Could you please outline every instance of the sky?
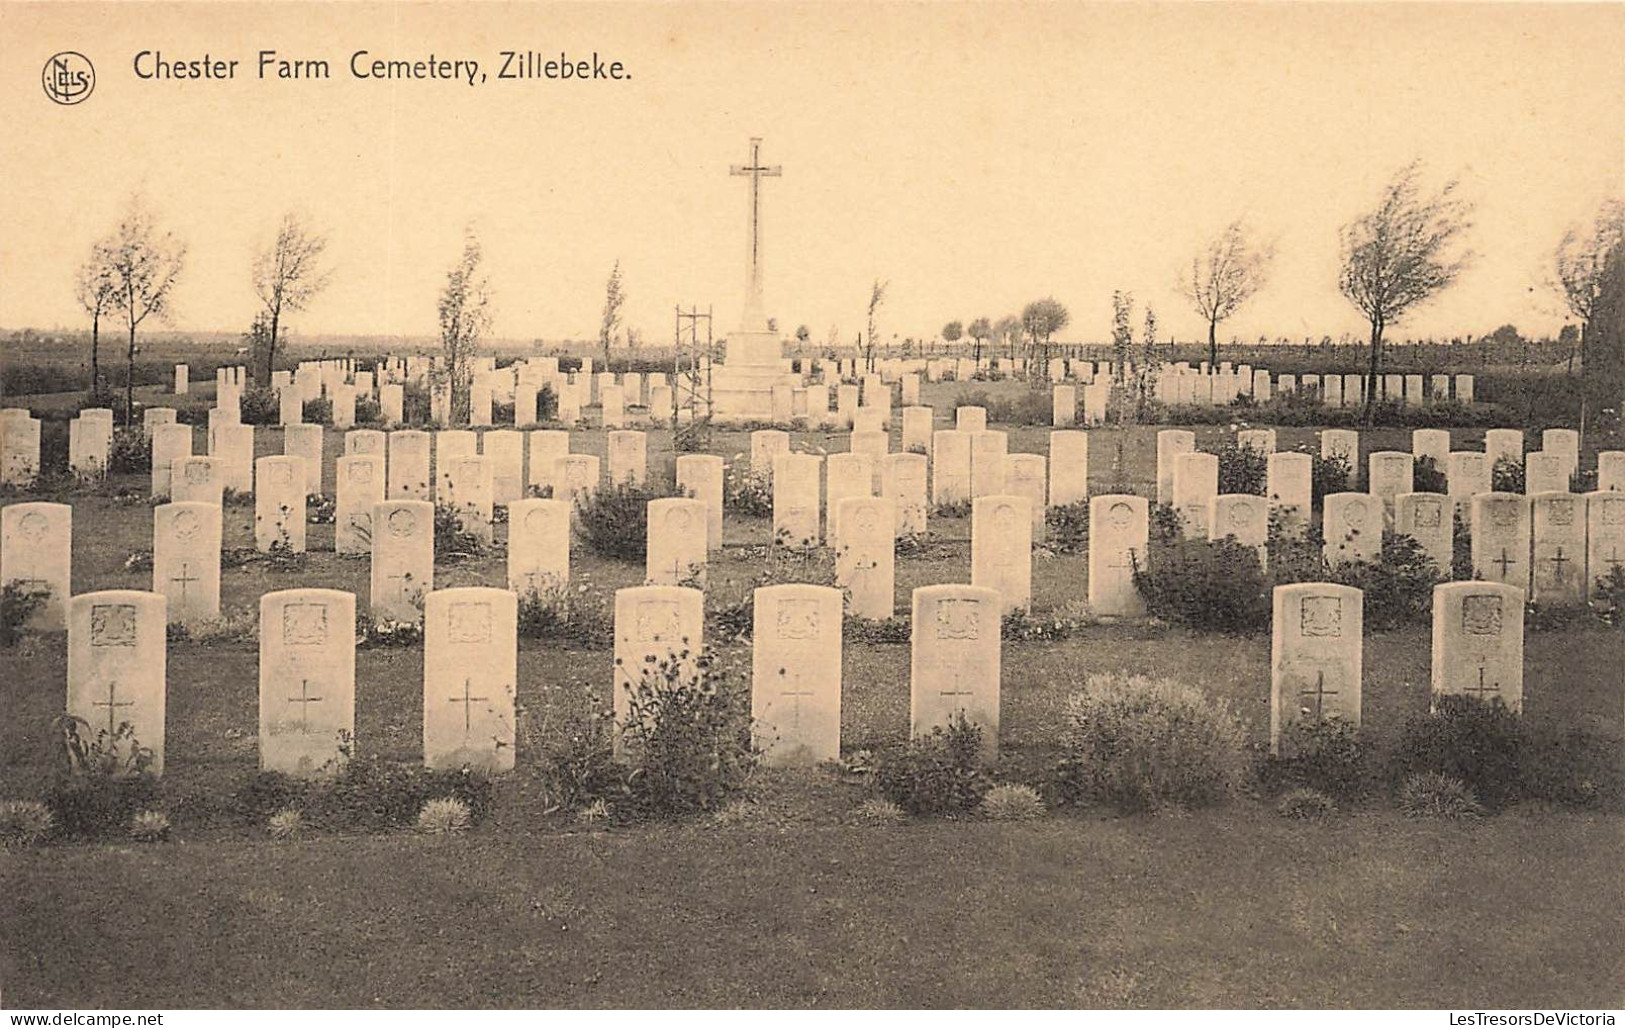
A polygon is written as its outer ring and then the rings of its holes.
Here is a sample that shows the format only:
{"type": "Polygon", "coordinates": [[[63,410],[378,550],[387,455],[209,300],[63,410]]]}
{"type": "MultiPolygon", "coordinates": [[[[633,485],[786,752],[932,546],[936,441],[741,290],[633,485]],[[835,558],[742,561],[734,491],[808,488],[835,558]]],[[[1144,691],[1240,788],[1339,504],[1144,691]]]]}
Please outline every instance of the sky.
{"type": "Polygon", "coordinates": [[[330,236],[331,286],[291,322],[295,334],[433,335],[438,293],[471,224],[485,246],[498,337],[595,338],[610,266],[622,264],[628,322],[654,344],[671,340],[675,305],[713,306],[719,335],[737,325],[745,281],[747,181],[728,174],[755,135],[784,176],[763,183],[765,306],[782,328],[853,341],[876,278],[889,283],[879,334],[933,337],[947,320],[1016,313],[1029,300],[1053,295],[1072,311],[1065,340],[1105,339],[1113,289],[1131,291],[1175,338],[1205,337],[1205,326],[1177,295],[1176,282],[1194,254],[1238,216],[1277,247],[1269,285],[1222,330],[1225,336],[1361,334],[1365,325],[1336,289],[1338,227],[1372,205],[1397,168],[1420,157],[1434,185],[1456,176],[1477,208],[1470,243],[1479,258],[1456,286],[1397,326],[1400,336],[1481,334],[1509,321],[1529,333],[1556,332],[1563,311],[1546,285],[1555,242],[1625,181],[1625,5],[829,4],[97,5],[0,3],[0,327],[86,328],[71,289],[76,268],[138,190],[189,249],[171,327],[241,332],[257,309],[248,267],[285,212],[298,210],[330,236]],[[627,80],[498,80],[503,49],[623,62],[627,80]],[[353,78],[350,55],[363,49],[375,60],[478,60],[486,82],[353,78]],[[45,96],[40,69],[62,50],[83,53],[96,67],[96,89],[81,104],[58,105],[45,96]],[[142,50],[173,60],[237,59],[235,79],[139,80],[134,70],[142,50]],[[330,62],[328,80],[259,79],[258,51],[330,62]]]}

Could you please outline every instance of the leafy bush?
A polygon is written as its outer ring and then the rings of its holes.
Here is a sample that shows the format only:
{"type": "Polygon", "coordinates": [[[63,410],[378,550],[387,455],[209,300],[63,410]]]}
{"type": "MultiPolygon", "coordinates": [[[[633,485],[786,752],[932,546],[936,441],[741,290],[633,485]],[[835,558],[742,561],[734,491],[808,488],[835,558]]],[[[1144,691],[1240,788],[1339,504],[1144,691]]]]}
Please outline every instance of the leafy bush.
{"type": "MultiPolygon", "coordinates": [[[[492,788],[491,778],[471,768],[439,771],[420,766],[396,764],[373,756],[353,757],[343,762],[330,777],[296,782],[294,794],[278,797],[277,809],[298,803],[314,823],[331,830],[376,830],[413,825],[425,803],[432,799],[450,797],[465,803],[474,822],[481,820],[491,810],[492,788]]],[[[274,785],[260,788],[266,797],[280,790],[274,785]]]]}
{"type": "Polygon", "coordinates": [[[1351,481],[1354,477],[1352,464],[1348,458],[1340,454],[1324,457],[1318,454],[1312,454],[1312,473],[1311,478],[1312,504],[1317,509],[1321,507],[1325,496],[1335,493],[1349,491],[1351,481]]]}
{"type": "Polygon", "coordinates": [[[1375,562],[1361,561],[1347,562],[1334,569],[1330,577],[1332,581],[1361,589],[1364,593],[1363,612],[1366,631],[1387,631],[1409,624],[1427,623],[1431,617],[1433,587],[1445,578],[1445,574],[1412,536],[1385,532],[1378,558],[1375,562]]]}
{"type": "Polygon", "coordinates": [[[621,742],[631,761],[626,803],[645,816],[670,817],[715,809],[741,789],[756,761],[751,742],[748,685],[742,684],[733,669],[724,668],[709,655],[683,652],[637,669],[621,668],[629,695],[621,742]]]}
{"type": "Polygon", "coordinates": [[[1448,493],[1447,476],[1431,456],[1416,456],[1413,461],[1413,491],[1442,494],[1448,493]]]}
{"type": "Polygon", "coordinates": [[[1043,817],[1048,812],[1038,791],[1025,784],[1006,784],[994,787],[984,796],[980,808],[983,816],[990,820],[1007,821],[1031,820],[1043,817]]]}
{"type": "Polygon", "coordinates": [[[518,606],[518,635],[522,638],[541,638],[561,640],[596,649],[604,649],[613,646],[613,614],[603,597],[587,591],[585,587],[571,587],[566,583],[555,583],[541,590],[526,591],[520,595],[518,606]]]}
{"type": "Polygon", "coordinates": [[[381,404],[370,396],[359,396],[355,398],[354,417],[355,423],[359,426],[377,426],[383,424],[383,415],[381,404]]]}
{"type": "Polygon", "coordinates": [[[1058,554],[1087,554],[1089,537],[1089,499],[1083,499],[1070,504],[1048,507],[1045,513],[1046,536],[1049,547],[1058,554]]]}
{"type": "Polygon", "coordinates": [[[154,758],[151,750],[140,745],[129,722],[121,723],[111,732],[103,728],[92,737],[86,720],[72,715],[59,715],[52,723],[52,738],[59,741],[59,772],[48,786],[43,800],[67,838],[104,838],[123,833],[137,812],[154,807],[161,791],[157,778],[149,772],[154,758]]]}
{"type": "Polygon", "coordinates": [[[578,497],[575,505],[577,537],[592,551],[604,557],[632,562],[644,561],[647,551],[647,509],[650,501],[669,495],[646,486],[629,483],[619,483],[601,487],[590,494],[578,497]]]}
{"type": "Polygon", "coordinates": [[[49,596],[49,589],[29,585],[19,580],[11,580],[0,587],[0,647],[11,648],[22,638],[28,621],[44,606],[49,596]]]}
{"type": "Polygon", "coordinates": [[[1169,542],[1153,543],[1147,563],[1135,562],[1133,580],[1150,616],[1200,629],[1231,634],[1245,634],[1268,630],[1272,614],[1271,585],[1264,573],[1256,549],[1228,538],[1214,541],[1178,538],[1169,542]]]}
{"type": "Polygon", "coordinates": [[[1336,804],[1330,797],[1313,789],[1303,788],[1289,790],[1278,802],[1276,808],[1278,814],[1283,817],[1296,820],[1322,820],[1336,813],[1336,804]]]}
{"type": "Polygon", "coordinates": [[[1524,745],[1523,722],[1497,698],[1488,703],[1472,696],[1448,695],[1437,697],[1435,711],[1407,720],[1392,757],[1390,772],[1395,783],[1407,781],[1429,772],[1463,782],[1493,811],[1516,801],[1521,795],[1521,756],[1524,745]]]}
{"type": "Polygon", "coordinates": [[[1498,458],[1492,468],[1491,487],[1493,491],[1523,494],[1525,486],[1525,467],[1523,461],[1503,456],[1498,458]]]}
{"type": "Polygon", "coordinates": [[[304,401],[302,407],[302,421],[306,424],[313,424],[330,425],[332,420],[332,403],[330,397],[321,396],[314,399],[304,401]]]}
{"type": "Polygon", "coordinates": [[[485,541],[478,535],[464,529],[462,512],[454,505],[436,502],[434,511],[433,542],[436,562],[476,558],[483,555],[487,549],[485,541]]]}
{"type": "Polygon", "coordinates": [[[239,397],[239,420],[242,424],[262,426],[279,424],[280,418],[280,402],[276,391],[268,387],[252,387],[244,390],[239,397]]]}
{"type": "Polygon", "coordinates": [[[1400,809],[1410,816],[1458,819],[1472,819],[1483,815],[1483,809],[1468,786],[1460,780],[1435,772],[1425,772],[1408,777],[1401,786],[1397,798],[1400,809]]]}
{"type": "Polygon", "coordinates": [[[624,802],[630,793],[627,778],[629,766],[615,762],[613,754],[613,714],[607,710],[582,718],[573,718],[566,721],[561,729],[551,734],[537,746],[541,773],[550,795],[550,810],[585,810],[600,804],[606,816],[613,813],[615,804],[624,802]]]}
{"type": "Polygon", "coordinates": [[[1234,494],[1267,495],[1267,454],[1250,446],[1241,446],[1233,441],[1227,441],[1215,452],[1218,459],[1218,493],[1223,494],[1234,494]]]}
{"type": "Polygon", "coordinates": [[[1320,721],[1294,721],[1283,730],[1279,756],[1267,758],[1258,769],[1260,784],[1266,792],[1277,793],[1301,788],[1320,792],[1344,802],[1362,797],[1373,785],[1369,748],[1356,727],[1348,722],[1333,718],[1320,721]]]}
{"type": "Polygon", "coordinates": [[[724,506],[725,512],[748,517],[771,518],[773,502],[771,476],[766,473],[753,472],[747,463],[737,461],[728,469],[724,483],[724,506]]]}
{"type": "Polygon", "coordinates": [[[1223,800],[1240,785],[1247,768],[1243,728],[1224,700],[1210,698],[1198,688],[1169,680],[1116,674],[1091,675],[1084,689],[1068,698],[1059,740],[1063,754],[1056,770],[1057,791],[1064,802],[1101,801],[1130,812],[1174,806],[1190,809],[1223,800]]]}
{"type": "Polygon", "coordinates": [[[469,807],[461,800],[451,797],[439,797],[427,801],[420,810],[416,823],[417,830],[424,834],[455,834],[467,831],[471,824],[472,819],[469,807]]]}
{"type": "Polygon", "coordinates": [[[54,818],[48,806],[36,801],[6,800],[0,802],[0,850],[32,846],[46,839],[54,828],[54,818]]]}
{"type": "Polygon", "coordinates": [[[876,784],[883,796],[911,814],[944,814],[968,811],[977,807],[992,787],[981,758],[982,728],[970,722],[962,713],[946,727],[936,726],[927,734],[881,752],[875,771],[876,784]]]}
{"type": "Polygon", "coordinates": [[[132,427],[114,428],[110,444],[108,462],[108,472],[126,474],[151,473],[151,443],[140,426],[132,427]]]}
{"type": "Polygon", "coordinates": [[[1457,511],[1452,514],[1454,525],[1452,544],[1452,556],[1451,579],[1455,581],[1465,581],[1473,579],[1472,550],[1472,538],[1470,522],[1457,511]]]}

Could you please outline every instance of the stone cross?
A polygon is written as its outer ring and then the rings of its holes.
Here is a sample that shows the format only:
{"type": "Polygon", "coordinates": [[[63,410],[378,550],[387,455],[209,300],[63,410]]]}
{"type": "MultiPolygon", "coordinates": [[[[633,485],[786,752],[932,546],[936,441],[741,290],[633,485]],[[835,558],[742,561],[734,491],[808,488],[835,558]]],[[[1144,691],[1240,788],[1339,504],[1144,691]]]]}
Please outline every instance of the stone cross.
{"type": "Polygon", "coordinates": [[[730,175],[750,178],[749,240],[746,295],[741,327],[744,331],[766,331],[762,279],[760,218],[761,201],[760,178],[782,176],[782,166],[764,166],[759,155],[761,138],[753,136],[750,140],[750,158],[747,164],[730,166],[730,175]]]}

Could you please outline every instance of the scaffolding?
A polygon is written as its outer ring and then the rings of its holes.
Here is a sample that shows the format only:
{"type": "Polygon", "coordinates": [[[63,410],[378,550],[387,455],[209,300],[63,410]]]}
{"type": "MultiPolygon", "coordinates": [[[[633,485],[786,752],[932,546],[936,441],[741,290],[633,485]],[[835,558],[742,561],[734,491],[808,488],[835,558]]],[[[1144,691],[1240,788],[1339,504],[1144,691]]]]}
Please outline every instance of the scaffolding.
{"type": "Polygon", "coordinates": [[[679,305],[676,309],[674,328],[673,406],[671,420],[674,441],[685,424],[695,437],[694,442],[703,448],[708,441],[711,418],[711,368],[716,354],[712,327],[713,319],[711,307],[701,312],[696,305],[686,310],[679,305]]]}

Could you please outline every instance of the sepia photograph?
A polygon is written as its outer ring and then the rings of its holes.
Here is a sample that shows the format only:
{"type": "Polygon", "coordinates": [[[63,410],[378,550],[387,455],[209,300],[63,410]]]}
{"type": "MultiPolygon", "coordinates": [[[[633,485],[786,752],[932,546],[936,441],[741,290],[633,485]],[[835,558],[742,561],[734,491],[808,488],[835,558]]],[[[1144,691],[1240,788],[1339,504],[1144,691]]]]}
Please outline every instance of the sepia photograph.
{"type": "Polygon", "coordinates": [[[417,1012],[588,1011],[1094,1011],[1111,1025],[1154,1010],[1242,1025],[1264,1011],[1386,1011],[1425,1025],[1614,1026],[1625,995],[1625,3],[675,0],[107,2],[0,0],[0,1004],[10,1025],[189,1026],[307,1010],[324,1025],[417,1012]]]}

